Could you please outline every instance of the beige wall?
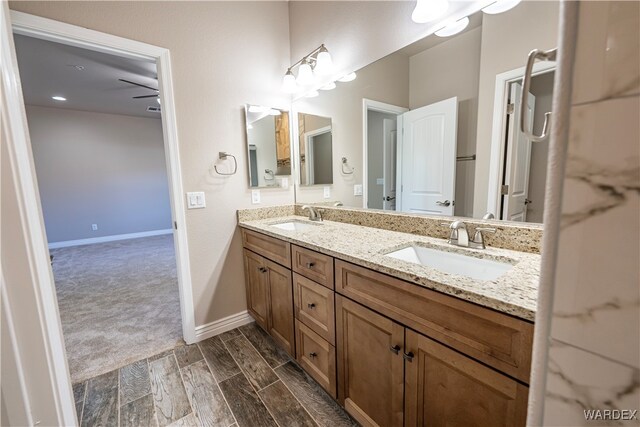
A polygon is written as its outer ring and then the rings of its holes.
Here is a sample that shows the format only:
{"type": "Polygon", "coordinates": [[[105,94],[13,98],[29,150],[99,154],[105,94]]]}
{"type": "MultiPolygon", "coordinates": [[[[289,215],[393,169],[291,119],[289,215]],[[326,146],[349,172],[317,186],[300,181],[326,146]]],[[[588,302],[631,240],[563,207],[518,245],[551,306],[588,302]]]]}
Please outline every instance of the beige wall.
{"type": "Polygon", "coordinates": [[[57,242],[148,231],[172,229],[167,175],[161,121],[157,119],[33,106],[27,106],[27,116],[48,241],[57,242]],[[92,231],[90,224],[98,224],[98,231],[92,231]]]}
{"type": "Polygon", "coordinates": [[[498,15],[484,15],[482,29],[482,55],[480,67],[478,101],[478,113],[475,182],[473,215],[479,219],[487,212],[488,182],[489,174],[495,80],[498,74],[525,66],[528,53],[534,49],[549,49],[557,47],[559,16],[559,1],[524,1],[514,9],[498,15]]]}
{"type": "MultiPolygon", "coordinates": [[[[185,191],[204,191],[207,199],[207,209],[187,211],[187,223],[196,325],[201,325],[246,310],[241,242],[236,226],[236,209],[251,207],[243,107],[246,103],[286,108],[290,100],[280,91],[282,74],[289,64],[288,6],[286,2],[78,2],[10,2],[10,8],[167,48],[171,54],[183,183],[185,191]],[[238,174],[231,177],[222,177],[214,173],[211,166],[220,151],[227,151],[238,157],[238,174]]],[[[293,202],[293,188],[261,190],[262,206],[293,202]]]]}
{"type": "MultiPolygon", "coordinates": [[[[354,184],[362,184],[363,170],[363,112],[362,99],[366,98],[407,108],[409,101],[409,58],[402,54],[394,54],[382,59],[359,71],[356,80],[346,83],[337,83],[339,88],[321,93],[319,97],[308,99],[304,98],[294,103],[295,111],[328,117],[332,118],[333,156],[333,167],[334,183],[330,200],[340,200],[347,206],[362,207],[363,201],[362,196],[353,196],[354,184]],[[341,157],[347,157],[350,167],[355,167],[354,174],[342,174],[341,157]]],[[[323,201],[323,186],[298,188],[295,200],[302,203],[323,201]]]]}

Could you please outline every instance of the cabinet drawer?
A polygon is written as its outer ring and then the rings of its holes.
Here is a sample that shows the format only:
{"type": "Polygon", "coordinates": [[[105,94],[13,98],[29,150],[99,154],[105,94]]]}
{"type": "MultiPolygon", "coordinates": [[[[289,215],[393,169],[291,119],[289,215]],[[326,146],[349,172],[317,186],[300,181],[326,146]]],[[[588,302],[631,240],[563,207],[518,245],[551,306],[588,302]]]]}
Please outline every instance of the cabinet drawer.
{"type": "Polygon", "coordinates": [[[294,271],[330,289],[334,289],[334,266],[332,257],[318,253],[314,251],[294,245],[292,245],[292,262],[294,271]]]}
{"type": "Polygon", "coordinates": [[[447,295],[342,261],[336,259],[336,291],[407,326],[456,349],[528,384],[530,372],[533,331],[533,324],[447,295]]]}
{"type": "Polygon", "coordinates": [[[294,297],[296,318],[323,338],[333,345],[335,345],[335,322],[334,293],[333,291],[310,280],[294,272],[293,278],[294,284],[294,297]]]}
{"type": "Polygon", "coordinates": [[[242,229],[243,246],[261,255],[286,267],[291,268],[291,245],[287,242],[259,233],[246,229],[242,229]]]}
{"type": "Polygon", "coordinates": [[[296,359],[306,372],[310,375],[334,398],[336,398],[336,362],[335,347],[329,343],[298,320],[296,320],[296,359]]]}

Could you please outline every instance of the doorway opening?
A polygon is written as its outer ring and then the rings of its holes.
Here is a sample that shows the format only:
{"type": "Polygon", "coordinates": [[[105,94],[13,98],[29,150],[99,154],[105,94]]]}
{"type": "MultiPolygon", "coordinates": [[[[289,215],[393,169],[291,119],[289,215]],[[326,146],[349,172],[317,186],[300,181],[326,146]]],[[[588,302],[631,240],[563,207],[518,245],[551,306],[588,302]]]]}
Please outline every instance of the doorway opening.
{"type": "Polygon", "coordinates": [[[58,305],[71,379],[75,383],[174,347],[186,339],[183,304],[184,271],[178,260],[180,250],[177,246],[175,203],[175,172],[170,166],[175,162],[167,145],[166,120],[161,116],[160,93],[157,64],[154,59],[117,55],[16,32],[14,37],[35,167],[55,283],[58,305]]]}

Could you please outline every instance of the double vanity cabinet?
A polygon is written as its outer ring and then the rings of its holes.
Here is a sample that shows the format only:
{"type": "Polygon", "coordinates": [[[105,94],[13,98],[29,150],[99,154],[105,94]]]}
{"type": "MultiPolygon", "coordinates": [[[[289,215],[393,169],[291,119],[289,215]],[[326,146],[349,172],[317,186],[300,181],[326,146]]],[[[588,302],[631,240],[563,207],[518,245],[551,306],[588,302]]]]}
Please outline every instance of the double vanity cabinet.
{"type": "Polygon", "coordinates": [[[485,426],[516,426],[525,425],[533,329],[533,323],[487,308],[258,232],[242,228],[248,309],[258,324],[361,424],[367,426],[485,426]]]}

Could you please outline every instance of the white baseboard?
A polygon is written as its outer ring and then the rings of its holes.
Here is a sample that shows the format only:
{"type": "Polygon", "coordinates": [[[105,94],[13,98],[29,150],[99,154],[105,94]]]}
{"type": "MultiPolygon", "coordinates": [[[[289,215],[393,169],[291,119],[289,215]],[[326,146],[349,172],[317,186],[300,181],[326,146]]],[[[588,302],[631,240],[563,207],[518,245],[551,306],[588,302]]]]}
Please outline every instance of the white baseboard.
{"type": "Polygon", "coordinates": [[[123,240],[146,237],[170,234],[175,230],[171,229],[164,229],[162,230],[155,230],[149,231],[116,235],[104,236],[100,237],[66,241],[52,242],[48,244],[49,249],[63,248],[68,247],[100,243],[123,240]]]}
{"type": "Polygon", "coordinates": [[[198,342],[211,337],[236,328],[243,325],[253,322],[254,320],[246,310],[245,311],[226,317],[210,323],[198,326],[195,327],[196,342],[198,342]]]}

